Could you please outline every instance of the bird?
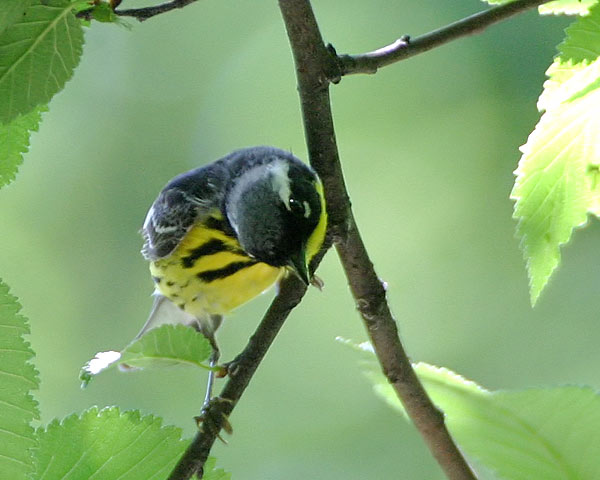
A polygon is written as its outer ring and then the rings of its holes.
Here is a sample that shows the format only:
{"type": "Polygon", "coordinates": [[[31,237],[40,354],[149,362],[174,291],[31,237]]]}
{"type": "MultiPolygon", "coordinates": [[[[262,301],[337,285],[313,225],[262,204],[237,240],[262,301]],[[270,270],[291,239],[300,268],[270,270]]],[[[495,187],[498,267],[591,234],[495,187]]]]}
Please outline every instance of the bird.
{"type": "MultiPolygon", "coordinates": [[[[155,288],[153,305],[148,319],[136,338],[141,337],[149,330],[165,323],[188,325],[194,327],[208,339],[212,348],[209,364],[214,367],[220,357],[215,335],[225,315],[268,289],[285,275],[295,274],[308,286],[312,282],[318,284],[309,268],[310,262],[323,245],[327,227],[327,215],[322,182],[314,170],[291,153],[275,147],[257,146],[237,150],[213,162],[174,177],[161,191],[147,213],[141,232],[144,240],[142,254],[150,263],[150,270],[155,288]]],[[[211,399],[214,373],[211,369],[204,404],[205,408],[211,399]]]]}

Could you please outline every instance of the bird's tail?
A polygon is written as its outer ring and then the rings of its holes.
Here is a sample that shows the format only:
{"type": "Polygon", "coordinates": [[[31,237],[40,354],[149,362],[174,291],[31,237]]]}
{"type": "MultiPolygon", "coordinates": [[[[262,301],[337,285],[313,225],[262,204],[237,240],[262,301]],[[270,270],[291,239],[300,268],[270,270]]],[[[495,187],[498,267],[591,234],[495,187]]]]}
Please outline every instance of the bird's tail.
{"type": "Polygon", "coordinates": [[[191,325],[199,329],[201,320],[181,309],[164,296],[158,293],[154,293],[154,302],[148,319],[140,331],[133,340],[137,340],[150,330],[165,324],[178,324],[191,325]]]}

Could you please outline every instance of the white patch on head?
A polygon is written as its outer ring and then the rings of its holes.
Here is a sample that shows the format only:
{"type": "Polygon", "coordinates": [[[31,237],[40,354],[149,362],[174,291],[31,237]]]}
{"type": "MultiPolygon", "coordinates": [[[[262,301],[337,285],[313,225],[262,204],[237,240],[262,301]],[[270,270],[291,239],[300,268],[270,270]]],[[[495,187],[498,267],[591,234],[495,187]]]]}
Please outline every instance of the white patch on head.
{"type": "Polygon", "coordinates": [[[269,165],[272,177],[271,176],[271,181],[273,189],[278,194],[288,211],[291,210],[290,203],[291,191],[289,175],[289,163],[282,161],[276,161],[269,165]]]}
{"type": "Polygon", "coordinates": [[[311,209],[309,204],[307,201],[303,201],[304,211],[304,218],[309,218],[311,214],[311,209]]]}
{"type": "MultiPolygon", "coordinates": [[[[228,195],[228,204],[233,205],[239,202],[242,193],[246,191],[250,185],[266,177],[266,175],[270,175],[273,191],[279,195],[288,210],[290,209],[289,200],[291,193],[290,184],[288,176],[289,165],[283,160],[279,159],[275,159],[269,163],[256,165],[245,172],[235,180],[235,185],[228,195]]],[[[233,211],[228,211],[228,218],[234,230],[238,233],[238,220],[233,211]]]]}

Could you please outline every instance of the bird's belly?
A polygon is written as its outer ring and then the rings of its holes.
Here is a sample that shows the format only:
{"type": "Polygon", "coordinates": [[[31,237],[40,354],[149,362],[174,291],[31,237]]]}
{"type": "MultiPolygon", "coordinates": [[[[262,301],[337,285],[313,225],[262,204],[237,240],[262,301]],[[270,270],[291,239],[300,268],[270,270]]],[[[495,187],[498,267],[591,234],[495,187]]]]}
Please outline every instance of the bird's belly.
{"type": "Polygon", "coordinates": [[[192,268],[183,268],[180,254],[151,263],[150,269],[158,290],[173,302],[185,311],[199,318],[209,315],[219,315],[227,313],[255,297],[269,288],[280,276],[285,269],[270,266],[264,263],[253,263],[249,257],[242,257],[225,252],[198,260],[192,268]],[[221,276],[212,279],[206,272],[221,272],[221,276]],[[223,258],[218,257],[230,257],[228,262],[223,258]],[[238,268],[242,263],[246,266],[238,268]],[[220,268],[210,268],[218,265],[220,268]]]}

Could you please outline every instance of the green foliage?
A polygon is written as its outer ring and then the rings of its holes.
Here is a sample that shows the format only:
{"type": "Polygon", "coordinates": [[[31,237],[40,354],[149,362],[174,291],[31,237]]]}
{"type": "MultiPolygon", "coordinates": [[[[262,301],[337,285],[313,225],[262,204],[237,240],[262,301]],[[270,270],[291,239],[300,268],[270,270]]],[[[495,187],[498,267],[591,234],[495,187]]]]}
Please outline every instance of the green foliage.
{"type": "Polygon", "coordinates": [[[30,362],[35,355],[23,337],[29,330],[25,317],[19,314],[21,307],[15,297],[10,294],[7,286],[0,281],[0,470],[2,478],[16,480],[28,478],[33,469],[31,450],[37,443],[31,423],[33,419],[39,419],[38,403],[32,398],[30,392],[39,386],[38,372],[30,362]]]}
{"type": "Polygon", "coordinates": [[[118,18],[115,14],[112,8],[109,3],[103,2],[99,2],[91,11],[92,18],[97,21],[104,23],[116,22],[118,18]]]}
{"type": "MultiPolygon", "coordinates": [[[[549,78],[538,105],[545,113],[524,147],[512,196],[516,200],[515,213],[531,280],[531,296],[534,304],[560,259],[560,246],[569,240],[573,228],[585,223],[588,212],[600,214],[599,182],[600,178],[600,91],[600,8],[595,0],[559,0],[540,6],[540,13],[590,15],[580,18],[567,30],[567,39],[560,46],[560,54],[548,71],[549,78]]],[[[37,404],[29,392],[38,387],[37,371],[29,362],[34,354],[22,337],[28,332],[25,319],[18,314],[20,306],[0,282],[0,328],[4,331],[0,338],[0,475],[8,478],[65,479],[93,478],[148,479],[165,477],[187,445],[176,427],[163,427],[159,418],[132,412],[121,413],[117,408],[91,409],[34,432],[30,422],[39,417],[37,404]]],[[[490,392],[445,369],[419,364],[416,370],[436,404],[444,410],[450,430],[468,455],[508,479],[594,479],[600,477],[598,428],[600,421],[600,400],[594,391],[575,387],[507,392],[490,392]]],[[[44,106],[63,87],[80,60],[83,42],[82,24],[74,14],[89,9],[89,17],[100,22],[120,22],[108,3],[101,1],[92,5],[82,0],[1,0],[0,22],[0,187],[13,180],[28,146],[30,132],[37,129],[44,106]]],[[[119,352],[102,352],[83,369],[82,378],[86,384],[98,372],[118,365],[124,368],[185,364],[208,368],[204,363],[212,350],[207,340],[189,327],[167,325],[151,331],[119,352]]],[[[378,394],[395,408],[403,411],[387,381],[375,367],[368,372],[378,394]]],[[[215,468],[215,459],[208,459],[204,480],[227,480],[231,476],[215,468]]],[[[505,4],[509,0],[488,0],[489,4],[505,4]]]]}
{"type": "MultiPolygon", "coordinates": [[[[597,0],[556,0],[540,5],[538,8],[540,14],[560,14],[575,15],[573,14],[586,15],[591,7],[599,1],[597,0]]],[[[482,0],[491,5],[500,5],[509,3],[515,0],[482,0]]]]}
{"type": "Polygon", "coordinates": [[[567,39],[560,46],[560,54],[548,71],[549,79],[545,84],[545,89],[539,100],[539,108],[546,111],[525,145],[521,147],[523,155],[516,171],[517,178],[511,196],[515,201],[514,217],[519,220],[517,230],[528,268],[532,305],[536,302],[541,292],[560,260],[560,246],[568,241],[574,228],[585,224],[588,212],[598,213],[599,192],[598,185],[598,169],[600,165],[600,149],[597,140],[600,136],[600,119],[597,113],[600,109],[600,62],[600,6],[596,5],[590,12],[589,16],[579,18],[567,31],[567,39]]]}
{"type": "Polygon", "coordinates": [[[203,480],[231,480],[231,474],[226,472],[221,469],[216,467],[216,459],[213,457],[209,457],[206,462],[204,467],[204,471],[203,480]]]}
{"type": "Polygon", "coordinates": [[[122,357],[122,362],[134,367],[142,368],[155,365],[167,366],[178,365],[192,365],[207,368],[202,362],[208,359],[212,349],[208,340],[194,329],[183,325],[164,325],[151,330],[139,339],[128,346],[124,351],[122,357]]]}
{"type": "MultiPolygon", "coordinates": [[[[150,415],[142,416],[136,411],[121,412],[116,408],[92,408],[80,415],[72,415],[60,422],[55,421],[35,432],[31,425],[32,420],[39,418],[38,405],[29,392],[39,387],[38,374],[30,361],[35,355],[22,335],[30,333],[25,318],[19,314],[20,306],[4,284],[0,282],[0,401],[0,476],[11,480],[28,479],[44,480],[61,479],[143,480],[164,479],[172,469],[190,441],[181,439],[181,429],[169,426],[163,427],[161,419],[150,415]]],[[[190,342],[187,329],[196,337],[203,337],[190,328],[180,326],[161,330],[158,335],[147,335],[145,342],[139,341],[139,351],[153,350],[146,343],[157,342],[156,351],[179,351],[181,359],[202,354],[197,342],[190,342]]],[[[205,480],[230,480],[230,475],[215,467],[215,459],[209,459],[205,468],[205,480]]],[[[135,359],[136,355],[124,350],[135,359]]]]}
{"type": "Polygon", "coordinates": [[[0,10],[0,35],[11,25],[17,21],[30,4],[31,0],[3,0],[2,4],[2,8],[0,10]]]}
{"type": "Polygon", "coordinates": [[[47,107],[41,106],[28,113],[20,116],[16,118],[9,123],[4,125],[0,125],[0,188],[14,180],[18,169],[23,160],[23,154],[28,151],[30,134],[33,131],[37,131],[41,118],[41,113],[47,111],[47,107]]]}
{"type": "MultiPolygon", "coordinates": [[[[128,29],[132,28],[131,24],[125,21],[115,13],[109,2],[98,0],[97,3],[91,4],[87,3],[81,4],[74,10],[77,12],[86,12],[85,17],[87,19],[94,20],[103,23],[113,23],[128,29]]],[[[84,23],[85,26],[89,26],[90,22],[86,20],[84,23]]]]}
{"type": "Polygon", "coordinates": [[[83,33],[80,21],[74,17],[73,9],[83,2],[51,1],[46,5],[36,3],[28,8],[18,21],[9,26],[0,37],[0,99],[0,123],[8,123],[20,115],[26,114],[40,104],[47,104],[55,93],[62,89],[66,81],[70,79],[82,53],[83,33]]]}
{"type": "MultiPolygon", "coordinates": [[[[591,480],[600,478],[600,434],[600,396],[590,388],[570,387],[490,392],[447,369],[420,363],[414,366],[418,376],[435,404],[444,412],[447,427],[463,452],[503,478],[514,480],[591,480]]],[[[392,407],[404,414],[404,410],[393,389],[374,361],[364,370],[373,383],[376,394],[392,407]]]]}
{"type": "Polygon", "coordinates": [[[54,421],[45,428],[38,430],[39,448],[36,453],[36,480],[78,479],[126,480],[162,480],[167,476],[187,446],[188,442],[180,439],[181,433],[178,428],[168,426],[163,428],[161,420],[150,415],[141,416],[139,412],[131,411],[122,413],[115,407],[99,410],[93,407],[80,415],[71,415],[60,422],[54,421]]]}
{"type": "Polygon", "coordinates": [[[597,0],[558,0],[546,3],[539,6],[539,10],[540,14],[549,14],[586,15],[591,7],[598,3],[597,0]]]}
{"type": "Polygon", "coordinates": [[[600,17],[600,6],[596,6],[591,15],[580,18],[566,29],[566,38],[558,47],[559,53],[547,71],[548,79],[544,84],[544,90],[539,99],[538,106],[539,110],[550,110],[564,102],[569,102],[580,92],[591,86],[594,87],[598,77],[598,66],[596,61],[600,55],[600,29],[597,24],[600,17]]]}
{"type": "Polygon", "coordinates": [[[125,370],[155,366],[190,365],[210,369],[203,362],[207,360],[212,350],[210,343],[204,336],[190,327],[179,325],[163,325],[149,331],[139,339],[135,340],[120,352],[111,351],[107,352],[100,352],[84,366],[80,374],[80,378],[85,387],[94,376],[107,369],[119,365],[125,370]]]}

